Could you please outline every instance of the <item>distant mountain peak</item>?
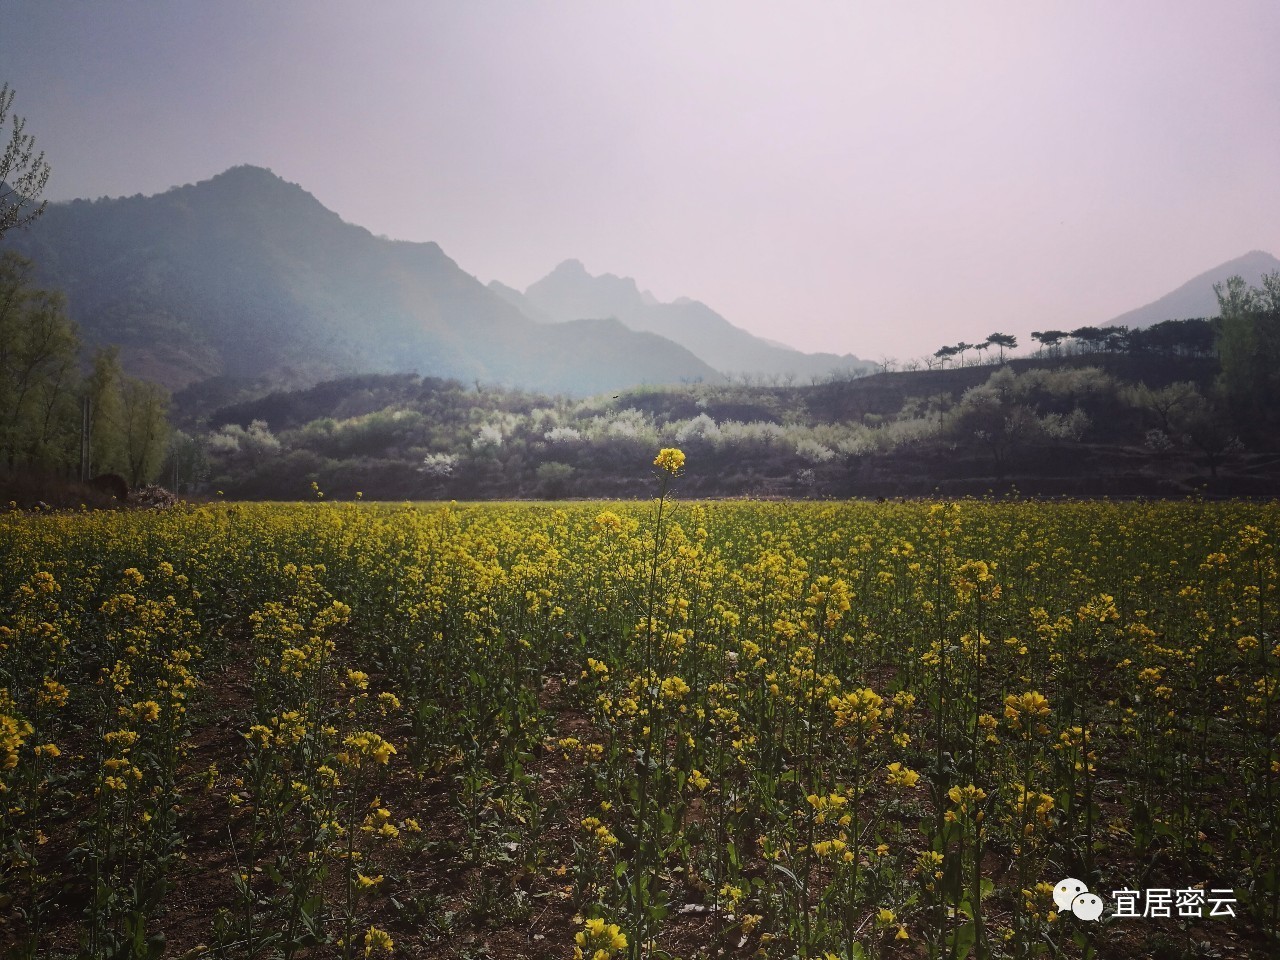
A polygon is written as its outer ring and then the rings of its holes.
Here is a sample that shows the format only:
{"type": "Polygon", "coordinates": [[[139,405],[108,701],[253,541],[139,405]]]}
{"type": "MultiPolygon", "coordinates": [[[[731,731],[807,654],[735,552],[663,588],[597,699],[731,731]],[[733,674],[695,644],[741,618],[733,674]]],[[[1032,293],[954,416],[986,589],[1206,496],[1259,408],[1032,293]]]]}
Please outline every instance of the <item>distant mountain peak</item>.
{"type": "Polygon", "coordinates": [[[582,262],[576,259],[569,259],[560,263],[550,274],[531,285],[523,292],[526,298],[549,316],[561,321],[586,318],[615,318],[625,321],[634,313],[645,308],[646,302],[634,279],[607,273],[595,276],[588,272],[582,262]]]}
{"type": "Polygon", "coordinates": [[[386,240],[342,219],[303,188],[260,166],[240,164],[205,180],[152,196],[54,203],[30,230],[7,232],[2,245],[30,255],[38,264],[40,282],[66,291],[72,314],[90,344],[119,343],[128,370],[177,388],[213,376],[313,381],[342,373],[407,371],[583,394],[653,383],[717,379],[717,371],[674,342],[594,320],[570,328],[531,321],[511,289],[487,288],[433,244],[386,240]]]}
{"type": "Polygon", "coordinates": [[[722,373],[748,373],[816,375],[861,368],[867,365],[851,355],[807,354],[754,336],[731,323],[702,302],[683,296],[671,302],[661,302],[648,291],[641,291],[633,278],[607,274],[592,276],[579,260],[564,260],[547,276],[529,286],[520,297],[496,290],[528,316],[547,322],[563,323],[583,318],[614,318],[633,330],[653,333],[676,342],[722,373]]]}
{"type": "Polygon", "coordinates": [[[1230,263],[1251,267],[1255,265],[1266,272],[1270,272],[1280,269],[1280,260],[1268,252],[1260,250],[1252,250],[1230,263]]]}
{"type": "Polygon", "coordinates": [[[282,195],[303,196],[319,205],[318,200],[297,183],[285,179],[268,168],[247,164],[231,167],[207,179],[188,186],[193,189],[246,192],[263,192],[270,191],[282,195]]]}
{"type": "Polygon", "coordinates": [[[269,168],[248,163],[235,165],[220,173],[213,176],[210,180],[248,179],[285,181],[269,168]]]}
{"type": "Polygon", "coordinates": [[[1225,262],[1193,278],[1169,293],[1143,306],[1112,318],[1104,326],[1126,326],[1140,328],[1167,320],[1218,316],[1220,311],[1214,286],[1238,275],[1251,285],[1258,286],[1263,276],[1280,270],[1280,260],[1266,251],[1253,250],[1241,256],[1225,262]]]}
{"type": "Polygon", "coordinates": [[[552,275],[573,276],[573,277],[584,276],[589,276],[584,264],[578,259],[571,258],[563,261],[556,266],[551,272],[552,275]]]}

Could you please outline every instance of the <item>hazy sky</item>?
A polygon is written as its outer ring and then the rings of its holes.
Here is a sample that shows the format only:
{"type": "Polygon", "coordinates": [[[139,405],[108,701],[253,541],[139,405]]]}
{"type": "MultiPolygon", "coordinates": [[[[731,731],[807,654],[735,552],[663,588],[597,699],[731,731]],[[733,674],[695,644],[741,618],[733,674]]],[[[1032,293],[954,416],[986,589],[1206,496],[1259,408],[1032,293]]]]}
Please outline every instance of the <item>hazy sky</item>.
{"type": "Polygon", "coordinates": [[[580,258],[591,272],[631,275],[661,299],[694,296],[750,331],[808,349],[908,358],[961,339],[1104,321],[1250,249],[1280,250],[1280,3],[1258,2],[813,2],[375,2],[298,0],[137,3],[0,0],[0,78],[18,91],[15,106],[52,164],[49,199],[159,192],[245,162],[267,166],[352,222],[398,239],[434,240],[468,272],[523,288],[566,258],[580,258]]]}

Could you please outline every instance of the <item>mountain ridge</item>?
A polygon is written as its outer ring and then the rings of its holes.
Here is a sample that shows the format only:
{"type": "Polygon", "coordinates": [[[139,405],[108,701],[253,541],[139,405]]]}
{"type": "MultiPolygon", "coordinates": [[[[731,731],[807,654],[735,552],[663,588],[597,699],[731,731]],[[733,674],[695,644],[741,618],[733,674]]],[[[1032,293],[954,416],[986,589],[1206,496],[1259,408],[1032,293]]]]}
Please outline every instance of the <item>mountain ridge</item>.
{"type": "Polygon", "coordinates": [[[1212,285],[1224,282],[1231,276],[1238,275],[1251,285],[1259,286],[1262,275],[1280,270],[1280,259],[1265,251],[1254,250],[1205,271],[1154,301],[1121,314],[1106,322],[1104,326],[1126,326],[1140,328],[1171,319],[1185,319],[1219,316],[1220,309],[1212,285]]]}
{"type": "Polygon", "coordinates": [[[54,203],[28,230],[7,234],[2,245],[32,258],[40,284],[65,291],[69,310],[91,344],[118,343],[127,369],[176,388],[217,376],[273,379],[287,374],[298,385],[338,375],[366,372],[409,372],[585,395],[629,386],[718,378],[717,372],[680,345],[611,324],[585,324],[570,328],[539,325],[460,268],[436,242],[389,241],[344,220],[301,187],[264,168],[241,165],[199,182],[175,187],[156,195],[54,203]]]}
{"type": "Polygon", "coordinates": [[[753,335],[735,325],[701,301],[682,296],[671,302],[659,302],[650,292],[641,289],[633,278],[608,273],[592,276],[579,259],[564,260],[546,276],[530,285],[523,293],[523,302],[543,317],[559,322],[585,317],[615,317],[633,330],[653,332],[682,345],[726,376],[738,373],[816,377],[838,372],[858,372],[873,366],[853,355],[809,354],[753,335]]]}

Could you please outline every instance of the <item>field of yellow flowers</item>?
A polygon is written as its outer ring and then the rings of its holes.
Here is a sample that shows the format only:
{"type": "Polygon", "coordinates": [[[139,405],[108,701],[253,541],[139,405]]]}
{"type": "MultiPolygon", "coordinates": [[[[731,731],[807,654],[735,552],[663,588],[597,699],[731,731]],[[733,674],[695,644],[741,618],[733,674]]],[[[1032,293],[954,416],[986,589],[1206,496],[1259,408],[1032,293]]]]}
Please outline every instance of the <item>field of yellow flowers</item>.
{"type": "Polygon", "coordinates": [[[686,503],[677,498],[682,457],[663,451],[661,496],[628,504],[209,504],[160,511],[0,515],[0,949],[4,957],[324,957],[769,958],[1274,956],[1280,891],[1280,716],[1276,505],[1239,503],[686,503]],[[1167,890],[1229,903],[1230,914],[1115,916],[1113,891],[1167,890]],[[1054,884],[1069,876],[1109,902],[1102,920],[1088,921],[1054,903],[1054,884]]]}

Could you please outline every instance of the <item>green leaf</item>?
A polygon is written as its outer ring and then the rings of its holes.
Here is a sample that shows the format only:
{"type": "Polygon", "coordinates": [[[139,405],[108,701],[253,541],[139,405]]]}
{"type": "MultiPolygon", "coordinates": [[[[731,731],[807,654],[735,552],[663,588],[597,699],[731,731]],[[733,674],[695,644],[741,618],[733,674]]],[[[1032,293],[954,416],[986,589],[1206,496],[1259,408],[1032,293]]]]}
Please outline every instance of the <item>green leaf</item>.
{"type": "Polygon", "coordinates": [[[961,957],[968,957],[976,940],[976,926],[972,921],[964,924],[955,931],[952,941],[953,947],[952,951],[953,955],[961,957]]]}

